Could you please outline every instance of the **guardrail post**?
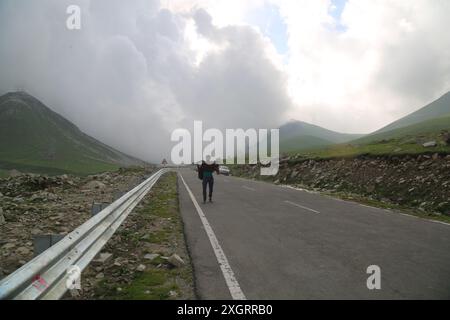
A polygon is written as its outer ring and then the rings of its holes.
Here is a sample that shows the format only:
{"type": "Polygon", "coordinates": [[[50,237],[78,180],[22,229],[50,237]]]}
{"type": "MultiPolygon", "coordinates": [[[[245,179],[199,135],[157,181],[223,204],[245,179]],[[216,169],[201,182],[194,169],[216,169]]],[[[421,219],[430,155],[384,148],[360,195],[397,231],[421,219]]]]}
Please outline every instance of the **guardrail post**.
{"type": "Polygon", "coordinates": [[[65,235],[57,234],[49,234],[45,235],[36,235],[33,237],[34,249],[34,254],[35,258],[37,256],[64,238],[65,235]]]}
{"type": "Polygon", "coordinates": [[[98,203],[94,202],[92,203],[91,212],[91,216],[95,216],[97,214],[109,205],[108,203],[98,203]]]}

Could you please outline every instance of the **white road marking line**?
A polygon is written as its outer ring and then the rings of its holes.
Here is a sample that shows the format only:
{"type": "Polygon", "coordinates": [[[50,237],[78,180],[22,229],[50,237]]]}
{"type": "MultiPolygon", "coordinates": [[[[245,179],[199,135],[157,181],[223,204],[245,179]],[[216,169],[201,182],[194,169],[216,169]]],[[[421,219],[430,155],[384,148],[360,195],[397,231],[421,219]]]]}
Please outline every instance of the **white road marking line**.
{"type": "Polygon", "coordinates": [[[300,187],[296,187],[289,185],[277,185],[280,187],[284,188],[291,189],[304,192],[312,194],[320,194],[320,192],[310,190],[301,188],[300,187]]]}
{"type": "Polygon", "coordinates": [[[436,220],[428,220],[435,223],[436,223],[445,225],[450,226],[450,224],[448,223],[436,220]]]}
{"type": "Polygon", "coordinates": [[[408,214],[396,211],[393,211],[386,209],[383,210],[392,214],[397,214],[408,217],[412,218],[419,219],[426,221],[428,221],[434,223],[450,226],[450,223],[443,222],[443,221],[428,219],[417,216],[410,214],[408,214]]]}
{"type": "Polygon", "coordinates": [[[396,213],[401,215],[417,219],[419,219],[427,221],[434,223],[450,226],[450,224],[448,223],[437,220],[428,219],[420,217],[421,216],[416,216],[411,214],[407,214],[399,212],[391,212],[394,214],[396,213]]]}
{"type": "Polygon", "coordinates": [[[301,205],[287,200],[284,201],[284,202],[297,207],[313,212],[317,214],[320,214],[320,212],[315,210],[301,205]]]}
{"type": "Polygon", "coordinates": [[[370,209],[376,210],[382,212],[386,211],[385,210],[375,207],[363,204],[359,204],[360,206],[370,209]]]}
{"type": "Polygon", "coordinates": [[[256,189],[246,186],[243,185],[242,188],[252,191],[256,191],[256,189]]]}
{"type": "Polygon", "coordinates": [[[181,173],[179,173],[182,181],[195,207],[205,229],[222,272],[231,295],[234,300],[246,300],[246,298],[240,287],[238,282],[235,277],[232,269],[225,254],[222,249],[214,232],[201,208],[195,198],[192,192],[185,181],[181,173]]]}
{"type": "Polygon", "coordinates": [[[401,215],[404,216],[412,218],[419,219],[419,217],[412,215],[399,212],[393,212],[394,214],[396,213],[401,215]]]}

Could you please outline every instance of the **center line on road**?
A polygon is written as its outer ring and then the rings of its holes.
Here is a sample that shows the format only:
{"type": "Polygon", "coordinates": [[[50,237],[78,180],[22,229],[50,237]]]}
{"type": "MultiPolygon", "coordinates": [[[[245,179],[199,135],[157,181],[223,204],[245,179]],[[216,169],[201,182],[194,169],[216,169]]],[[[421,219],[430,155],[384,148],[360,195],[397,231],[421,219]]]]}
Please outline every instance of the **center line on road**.
{"type": "Polygon", "coordinates": [[[242,188],[252,191],[256,191],[256,189],[246,186],[243,185],[242,188]]]}
{"type": "Polygon", "coordinates": [[[286,200],[284,202],[291,205],[307,210],[315,213],[317,214],[321,213],[319,211],[309,208],[293,202],[286,200]]]}
{"type": "Polygon", "coordinates": [[[227,285],[231,295],[234,300],[246,300],[246,298],[240,287],[238,282],[235,277],[234,273],[230,266],[227,258],[219,243],[217,238],[204,213],[195,198],[192,192],[185,181],[181,173],[179,173],[180,177],[195,207],[210,241],[217,260],[219,264],[227,285]]]}

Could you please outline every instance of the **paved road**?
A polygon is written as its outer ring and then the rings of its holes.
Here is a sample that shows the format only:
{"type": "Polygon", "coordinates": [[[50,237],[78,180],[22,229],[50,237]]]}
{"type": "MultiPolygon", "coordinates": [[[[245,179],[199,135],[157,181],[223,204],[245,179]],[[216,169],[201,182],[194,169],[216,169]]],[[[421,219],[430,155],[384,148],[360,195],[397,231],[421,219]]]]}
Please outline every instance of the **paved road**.
{"type": "Polygon", "coordinates": [[[373,208],[312,193],[239,178],[216,176],[214,204],[201,204],[201,186],[194,170],[182,169],[179,181],[180,205],[185,227],[187,241],[193,262],[198,296],[202,299],[232,299],[229,286],[235,280],[246,299],[450,299],[450,225],[430,221],[385,210],[373,208]],[[368,276],[366,272],[368,265],[378,265],[381,269],[381,290],[368,290],[366,284],[368,276]],[[184,184],[184,180],[201,209],[200,215],[184,184]],[[210,230],[217,241],[219,248],[212,246],[210,230]],[[206,229],[200,216],[203,212],[207,225],[206,229]],[[217,260],[217,249],[222,250],[217,260]]]}

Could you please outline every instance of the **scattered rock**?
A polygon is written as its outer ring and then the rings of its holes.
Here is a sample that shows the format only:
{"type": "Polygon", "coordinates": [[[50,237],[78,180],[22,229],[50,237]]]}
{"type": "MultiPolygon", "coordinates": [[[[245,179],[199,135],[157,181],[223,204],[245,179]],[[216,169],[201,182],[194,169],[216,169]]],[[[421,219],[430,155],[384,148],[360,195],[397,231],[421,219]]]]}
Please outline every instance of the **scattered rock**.
{"type": "Polygon", "coordinates": [[[3,210],[0,206],[0,226],[6,223],[6,220],[3,214],[3,210]]]}
{"type": "Polygon", "coordinates": [[[104,273],[98,273],[95,278],[98,279],[103,279],[105,277],[104,273]]]}
{"type": "Polygon", "coordinates": [[[2,248],[2,249],[6,249],[6,250],[14,248],[16,245],[15,243],[9,243],[5,244],[2,248]]]}
{"type": "Polygon", "coordinates": [[[59,197],[55,194],[48,192],[39,192],[34,194],[30,197],[30,201],[42,200],[46,201],[50,200],[51,201],[55,201],[59,199],[59,197]]]}
{"type": "Polygon", "coordinates": [[[435,141],[430,141],[425,143],[424,142],[423,147],[428,148],[435,147],[437,146],[437,142],[435,141]]]}
{"type": "Polygon", "coordinates": [[[177,297],[178,295],[176,291],[171,290],[170,292],[169,290],[169,296],[172,297],[177,297]]]}
{"type": "Polygon", "coordinates": [[[103,189],[107,186],[105,184],[99,181],[98,181],[95,180],[88,183],[84,186],[84,188],[90,190],[99,189],[103,189]]]}
{"type": "Polygon", "coordinates": [[[159,254],[147,254],[144,256],[144,260],[145,259],[152,261],[160,256],[159,254]]]}
{"type": "Polygon", "coordinates": [[[136,271],[142,272],[146,270],[146,266],[144,264],[140,264],[136,269],[136,271]]]}
{"type": "Polygon", "coordinates": [[[293,179],[297,177],[299,173],[298,171],[294,170],[291,174],[291,179],[293,179]]]}
{"type": "Polygon", "coordinates": [[[173,255],[169,257],[167,261],[173,266],[176,267],[181,267],[185,265],[185,263],[183,259],[178,255],[177,254],[173,254],[173,255]]]}
{"type": "Polygon", "coordinates": [[[109,261],[112,257],[112,254],[110,253],[101,253],[93,260],[92,261],[94,265],[102,265],[109,261]]]}
{"type": "Polygon", "coordinates": [[[32,252],[31,251],[31,250],[26,247],[20,247],[18,248],[17,248],[15,252],[20,255],[27,255],[32,252]]]}
{"type": "Polygon", "coordinates": [[[30,235],[39,235],[43,233],[41,229],[37,228],[33,228],[30,233],[32,234],[30,235]]]}

